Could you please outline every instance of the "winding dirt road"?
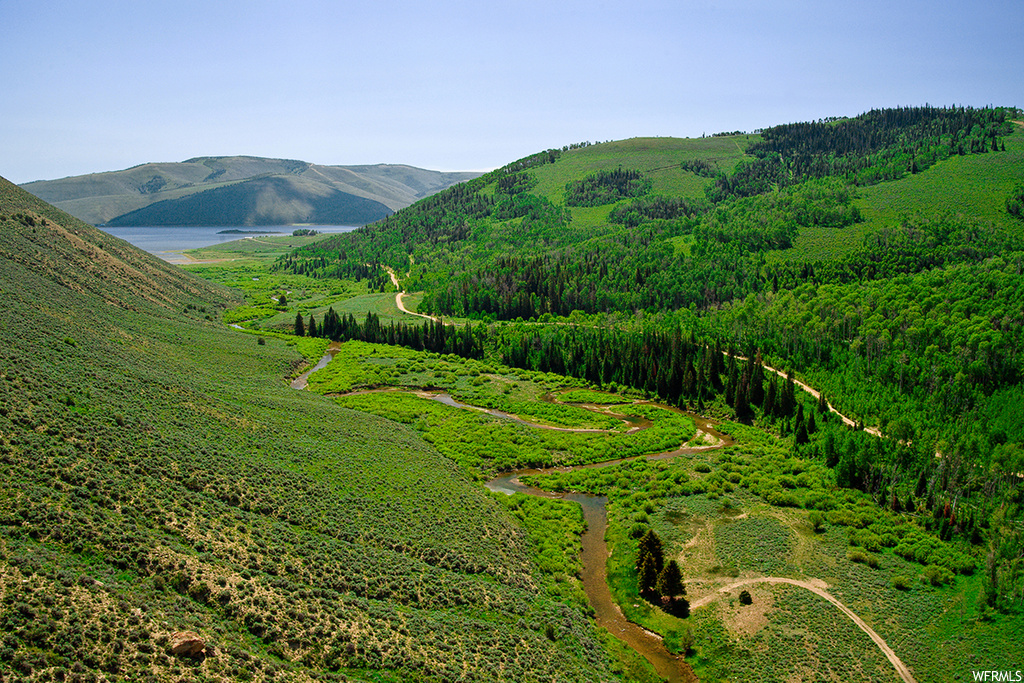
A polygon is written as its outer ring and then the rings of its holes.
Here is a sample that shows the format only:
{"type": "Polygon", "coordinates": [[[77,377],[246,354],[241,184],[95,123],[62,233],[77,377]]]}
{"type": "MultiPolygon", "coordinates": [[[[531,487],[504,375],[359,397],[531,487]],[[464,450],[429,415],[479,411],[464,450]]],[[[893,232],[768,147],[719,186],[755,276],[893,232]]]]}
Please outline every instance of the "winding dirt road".
{"type": "MultiPolygon", "coordinates": [[[[430,320],[434,322],[438,322],[439,318],[409,310],[404,304],[404,296],[408,293],[400,289],[396,294],[395,302],[398,309],[404,313],[430,320]]],[[[398,278],[394,270],[386,266],[381,266],[385,269],[396,288],[400,287],[398,278]]]]}
{"type": "MultiPolygon", "coordinates": [[[[397,308],[404,313],[437,322],[441,319],[437,317],[412,311],[404,305],[404,296],[408,293],[400,289],[399,280],[394,270],[387,266],[382,266],[389,275],[391,280],[398,291],[395,300],[397,308]]],[[[826,401],[828,410],[840,417],[844,424],[851,427],[856,427],[856,422],[852,419],[838,411],[831,403],[826,401]]],[[[820,396],[820,392],[803,382],[794,378],[794,384],[817,400],[820,396]]],[[[763,364],[763,368],[778,375],[783,378],[787,378],[786,371],[763,364]]],[[[883,436],[877,427],[866,427],[864,431],[878,437],[883,436]]],[[[740,361],[748,360],[745,356],[735,355],[736,359],[740,361]]],[[[728,352],[723,351],[726,356],[728,352]]]]}
{"type": "Polygon", "coordinates": [[[816,583],[781,577],[761,577],[737,581],[721,587],[714,592],[697,600],[691,604],[691,611],[698,609],[724,597],[737,588],[758,583],[789,584],[808,590],[823,598],[835,606],[854,622],[857,626],[869,636],[893,665],[897,673],[905,683],[917,683],[909,669],[899,658],[882,637],[851,610],[822,588],[823,582],[816,583]]]}

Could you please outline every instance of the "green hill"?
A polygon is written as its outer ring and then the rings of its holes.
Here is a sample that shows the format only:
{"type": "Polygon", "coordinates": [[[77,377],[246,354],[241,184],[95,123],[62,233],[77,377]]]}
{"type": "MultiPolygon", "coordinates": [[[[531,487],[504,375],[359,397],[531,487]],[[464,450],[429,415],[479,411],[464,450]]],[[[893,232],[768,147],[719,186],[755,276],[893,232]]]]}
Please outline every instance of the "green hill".
{"type": "Polygon", "coordinates": [[[298,223],[340,224],[362,224],[377,220],[430,194],[480,174],[430,171],[402,165],[324,166],[301,161],[247,157],[200,157],[177,163],[150,163],[119,171],[27,183],[23,188],[90,224],[131,225],[274,225],[298,223]]]}
{"type": "Polygon", "coordinates": [[[335,406],[323,397],[290,389],[285,381],[301,359],[295,349],[274,338],[264,343],[220,323],[221,310],[238,302],[231,293],[132,248],[0,179],[0,485],[0,672],[5,680],[373,680],[611,680],[602,650],[585,616],[539,592],[530,543],[510,514],[409,427],[335,406]],[[191,657],[172,653],[175,632],[195,632],[207,645],[206,655],[191,657]]]}
{"type": "Polygon", "coordinates": [[[343,192],[303,179],[277,176],[259,178],[195,193],[176,199],[164,200],[121,215],[107,222],[107,226],[172,226],[215,225],[230,226],[253,225],[322,224],[359,225],[375,221],[390,214],[391,210],[382,203],[343,192]]]}
{"type": "MultiPolygon", "coordinates": [[[[826,468],[827,487],[838,495],[865,495],[868,507],[894,514],[895,525],[920,525],[924,536],[903,544],[882,525],[872,527],[878,543],[848,529],[851,562],[866,560],[868,549],[922,565],[908,570],[932,587],[949,584],[948,604],[966,605],[972,630],[1003,636],[1020,628],[1024,591],[1024,502],[1020,481],[1024,468],[1024,234],[1024,128],[1018,108],[923,107],[872,110],[856,117],[774,126],[750,135],[728,135],[698,140],[645,139],[547,150],[425,199],[377,223],[297,249],[277,262],[278,270],[315,277],[383,277],[383,267],[404,275],[402,288],[423,291],[419,312],[477,321],[470,352],[527,370],[571,375],[615,393],[623,385],[684,409],[728,415],[759,428],[788,454],[826,468]],[[798,408],[773,379],[758,378],[757,357],[822,392],[816,408],[798,408]],[[941,573],[927,548],[942,542],[968,560],[941,573]],[[829,416],[829,403],[853,421],[852,431],[829,416]],[[748,358],[718,370],[723,352],[748,358]]],[[[799,486],[794,479],[763,489],[733,468],[748,455],[738,450],[721,464],[729,482],[713,490],[714,500],[745,487],[771,505],[819,511],[840,527],[868,526],[813,495],[800,501],[786,491],[799,486]]],[[[355,330],[352,323],[329,331],[365,339],[455,349],[452,335],[379,328],[355,330]]],[[[715,648],[706,644],[695,666],[716,659],[715,648]]],[[[635,575],[625,572],[621,583],[626,597],[635,575]]],[[[661,515],[676,515],[675,502],[665,502],[661,515]]],[[[615,534],[633,533],[629,517],[615,534]]],[[[937,657],[922,670],[939,671],[937,657]]],[[[728,568],[708,563],[710,575],[728,568]]],[[[968,675],[959,659],[956,677],[968,675]]]]}
{"type": "MultiPolygon", "coordinates": [[[[931,327],[877,318],[872,310],[881,293],[896,292],[897,278],[913,278],[914,290],[940,272],[949,288],[988,280],[1013,266],[990,261],[1024,251],[1024,223],[1009,211],[1024,176],[1024,126],[1013,122],[1018,110],[920,107],[872,111],[853,118],[777,126],[758,132],[689,140],[653,138],[568,147],[531,156],[433,196],[373,225],[305,247],[280,260],[278,268],[311,275],[355,273],[366,263],[379,263],[406,275],[405,287],[423,290],[421,311],[458,317],[530,320],[545,315],[666,313],[685,309],[698,316],[701,327],[738,349],[755,348],[814,374],[865,420],[884,424],[913,413],[933,439],[951,438],[934,420],[959,406],[979,407],[1024,376],[1017,354],[993,355],[995,349],[1020,344],[1020,324],[998,323],[979,328],[974,313],[901,297],[901,304],[943,322],[931,327]],[[881,383],[871,391],[851,386],[853,368],[881,383]],[[943,383],[950,383],[964,402],[943,395],[943,383]]],[[[1008,300],[981,305],[1001,320],[1014,306],[1012,291],[991,283],[1008,300]]],[[[957,293],[955,302],[974,301],[980,291],[957,293]]]]}

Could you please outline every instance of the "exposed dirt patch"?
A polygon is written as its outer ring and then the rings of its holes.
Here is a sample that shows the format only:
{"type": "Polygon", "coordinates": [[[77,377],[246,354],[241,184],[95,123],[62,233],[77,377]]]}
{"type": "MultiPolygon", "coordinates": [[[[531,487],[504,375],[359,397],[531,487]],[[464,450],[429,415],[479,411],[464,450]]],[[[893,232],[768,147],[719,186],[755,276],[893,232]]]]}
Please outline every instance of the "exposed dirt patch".
{"type": "Polygon", "coordinates": [[[686,445],[687,448],[696,449],[710,449],[719,447],[723,444],[723,440],[702,430],[698,429],[694,437],[686,445]]]}
{"type": "Polygon", "coordinates": [[[826,591],[824,582],[817,579],[799,580],[782,577],[762,577],[758,578],[746,578],[727,584],[691,603],[691,611],[698,609],[735,592],[738,596],[738,589],[743,588],[750,590],[750,586],[758,584],[774,584],[785,583],[809,590],[833,605],[854,622],[856,626],[867,634],[894,666],[896,672],[905,683],[917,683],[910,671],[881,636],[850,609],[826,591]]]}
{"type": "MultiPolygon", "coordinates": [[[[399,291],[396,295],[395,302],[398,309],[402,312],[411,315],[427,319],[436,322],[440,319],[436,317],[408,310],[404,304],[404,297],[407,293],[403,291],[399,291]]],[[[392,282],[396,288],[400,287],[397,275],[393,269],[385,266],[384,268],[388,273],[392,282]]]]}
{"type": "Polygon", "coordinates": [[[727,601],[723,601],[721,614],[724,626],[732,635],[740,637],[749,637],[754,635],[768,624],[768,615],[774,607],[774,598],[770,585],[766,584],[753,585],[746,589],[752,596],[752,605],[742,605],[737,597],[730,597],[727,601]]]}

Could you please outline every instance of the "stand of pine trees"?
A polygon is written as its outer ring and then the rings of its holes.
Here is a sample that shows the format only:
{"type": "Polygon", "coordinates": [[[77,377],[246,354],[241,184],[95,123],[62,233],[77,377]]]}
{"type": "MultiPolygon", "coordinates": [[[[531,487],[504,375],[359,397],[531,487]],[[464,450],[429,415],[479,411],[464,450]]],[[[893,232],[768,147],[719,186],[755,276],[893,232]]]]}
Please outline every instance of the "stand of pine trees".
{"type": "Polygon", "coordinates": [[[641,538],[638,545],[636,569],[638,582],[638,589],[641,597],[659,606],[668,613],[683,618],[689,616],[689,603],[685,596],[686,592],[681,570],[675,559],[665,562],[661,540],[653,530],[648,530],[641,538]]]}

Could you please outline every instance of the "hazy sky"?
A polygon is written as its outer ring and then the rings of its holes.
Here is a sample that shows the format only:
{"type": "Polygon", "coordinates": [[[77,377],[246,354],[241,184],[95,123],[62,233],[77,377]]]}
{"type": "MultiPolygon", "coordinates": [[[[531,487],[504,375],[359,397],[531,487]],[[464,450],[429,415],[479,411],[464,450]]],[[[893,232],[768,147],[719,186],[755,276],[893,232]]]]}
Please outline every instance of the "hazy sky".
{"type": "Polygon", "coordinates": [[[153,2],[98,0],[0,0],[0,175],[18,183],[123,168],[151,161],[179,161],[195,156],[239,154],[300,159],[323,164],[404,163],[437,170],[487,170],[540,150],[585,140],[598,141],[643,136],[690,137],[902,105],[1024,105],[1024,8],[1020,0],[793,0],[774,2],[727,0],[535,1],[249,0],[153,2]]]}

